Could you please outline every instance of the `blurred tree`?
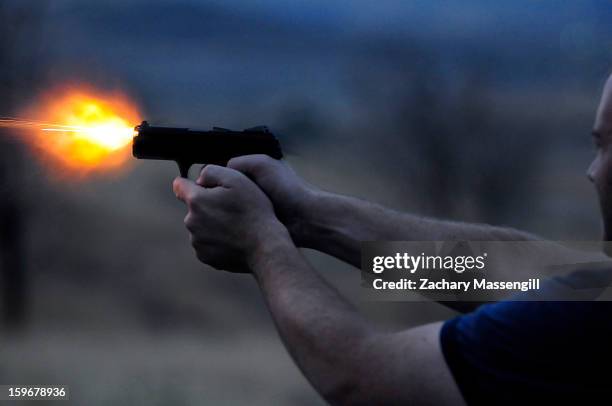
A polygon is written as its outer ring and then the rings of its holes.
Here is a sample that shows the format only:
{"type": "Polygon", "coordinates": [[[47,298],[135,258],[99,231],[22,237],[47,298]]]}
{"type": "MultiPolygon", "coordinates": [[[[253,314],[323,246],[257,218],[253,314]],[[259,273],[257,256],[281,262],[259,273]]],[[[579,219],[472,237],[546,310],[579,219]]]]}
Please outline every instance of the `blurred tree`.
{"type": "Polygon", "coordinates": [[[408,201],[413,200],[424,214],[461,220],[507,223],[516,211],[515,203],[528,187],[537,156],[544,149],[544,137],[530,137],[531,133],[548,133],[547,129],[539,127],[523,118],[517,119],[515,111],[506,111],[498,105],[493,105],[490,93],[494,88],[492,76],[494,56],[485,52],[458,60],[449,61],[427,48],[404,42],[388,41],[370,46],[363,52],[375,60],[376,64],[354,63],[350,66],[351,88],[358,110],[360,104],[370,123],[376,123],[375,129],[361,122],[356,125],[356,133],[361,127],[369,151],[383,152],[379,167],[394,178],[399,174],[406,177],[410,187],[403,187],[402,191],[408,201]]]}

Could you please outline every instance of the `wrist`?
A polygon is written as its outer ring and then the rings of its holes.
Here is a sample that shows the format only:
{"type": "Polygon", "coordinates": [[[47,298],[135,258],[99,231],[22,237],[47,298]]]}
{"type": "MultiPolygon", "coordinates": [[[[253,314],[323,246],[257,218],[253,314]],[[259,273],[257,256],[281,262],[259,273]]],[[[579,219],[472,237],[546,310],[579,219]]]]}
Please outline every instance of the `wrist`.
{"type": "Polygon", "coordinates": [[[275,220],[259,227],[259,233],[247,255],[246,259],[248,267],[257,279],[261,271],[267,268],[275,255],[290,247],[295,248],[293,241],[289,232],[285,226],[277,220],[275,220]]]}
{"type": "Polygon", "coordinates": [[[316,189],[309,189],[301,200],[300,207],[291,221],[287,226],[293,240],[297,246],[308,248],[316,248],[318,242],[325,233],[325,229],[333,221],[329,217],[328,202],[333,199],[333,195],[327,192],[316,189]]]}

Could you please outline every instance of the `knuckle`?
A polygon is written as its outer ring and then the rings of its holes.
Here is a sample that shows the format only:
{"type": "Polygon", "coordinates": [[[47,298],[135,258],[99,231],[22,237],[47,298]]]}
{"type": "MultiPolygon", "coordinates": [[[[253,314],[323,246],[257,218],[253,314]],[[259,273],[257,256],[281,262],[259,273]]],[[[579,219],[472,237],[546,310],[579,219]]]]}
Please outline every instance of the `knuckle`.
{"type": "Polygon", "coordinates": [[[192,202],[195,197],[194,191],[188,190],[184,193],[184,198],[186,203],[189,204],[192,202]]]}
{"type": "Polygon", "coordinates": [[[207,164],[202,167],[200,174],[203,176],[204,176],[210,171],[211,165],[212,164],[207,164]]]}
{"type": "Polygon", "coordinates": [[[194,203],[192,198],[187,198],[186,196],[185,201],[185,203],[189,211],[193,211],[194,207],[194,203]]]}
{"type": "Polygon", "coordinates": [[[190,211],[185,217],[183,221],[184,221],[184,224],[188,230],[193,231],[195,224],[195,220],[193,215],[190,211]]]}
{"type": "Polygon", "coordinates": [[[202,194],[197,192],[198,191],[193,191],[191,194],[190,198],[190,202],[195,205],[201,204],[203,200],[203,198],[202,194]]]}
{"type": "Polygon", "coordinates": [[[217,173],[221,167],[218,165],[213,164],[209,164],[205,166],[203,170],[204,175],[213,175],[217,173]]]}
{"type": "Polygon", "coordinates": [[[213,165],[211,164],[207,164],[201,169],[199,178],[205,182],[206,184],[207,177],[212,176],[212,175],[214,172],[213,165]]]}
{"type": "Polygon", "coordinates": [[[195,192],[191,192],[191,194],[186,199],[186,203],[189,210],[196,213],[200,212],[200,207],[203,203],[203,196],[199,193],[195,192]]]}

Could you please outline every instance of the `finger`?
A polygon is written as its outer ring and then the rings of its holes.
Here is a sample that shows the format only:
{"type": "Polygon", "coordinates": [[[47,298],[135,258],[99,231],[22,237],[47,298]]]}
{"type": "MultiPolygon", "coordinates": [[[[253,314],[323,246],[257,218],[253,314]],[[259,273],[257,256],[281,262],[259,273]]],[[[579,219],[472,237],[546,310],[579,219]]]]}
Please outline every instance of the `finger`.
{"type": "Polygon", "coordinates": [[[228,187],[235,184],[238,181],[244,176],[239,172],[233,169],[216,165],[206,165],[202,170],[196,182],[199,185],[206,188],[212,188],[220,186],[223,187],[228,187]]]}
{"type": "Polygon", "coordinates": [[[190,202],[195,196],[198,192],[200,188],[197,184],[190,180],[182,177],[176,177],[173,182],[173,190],[177,198],[182,201],[186,203],[190,202]]]}
{"type": "Polygon", "coordinates": [[[227,167],[234,169],[243,173],[250,177],[256,177],[257,173],[264,167],[274,165],[275,160],[267,155],[263,154],[256,154],[250,155],[241,156],[230,159],[227,164],[227,167]]]}

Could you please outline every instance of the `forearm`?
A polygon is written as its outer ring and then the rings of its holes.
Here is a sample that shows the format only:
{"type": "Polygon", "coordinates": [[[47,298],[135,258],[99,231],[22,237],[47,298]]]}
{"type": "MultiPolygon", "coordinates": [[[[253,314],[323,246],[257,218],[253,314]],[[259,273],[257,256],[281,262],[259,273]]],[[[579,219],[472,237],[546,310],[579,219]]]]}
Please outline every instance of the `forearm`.
{"type": "Polygon", "coordinates": [[[291,233],[300,236],[299,241],[301,245],[332,255],[356,266],[360,266],[360,243],[364,241],[448,241],[459,240],[482,241],[516,241],[538,239],[531,234],[513,229],[482,224],[473,224],[432,219],[390,210],[379,205],[351,197],[316,191],[305,211],[302,220],[291,233]]]}
{"type": "Polygon", "coordinates": [[[464,405],[463,401],[445,361],[439,346],[439,334],[441,323],[435,323],[399,332],[382,331],[373,327],[365,319],[313,270],[286,234],[283,238],[282,232],[280,236],[269,234],[267,241],[256,250],[249,261],[251,269],[259,285],[283,342],[302,372],[320,394],[331,404],[401,404],[424,405],[464,405]]]}
{"type": "Polygon", "coordinates": [[[270,237],[257,251],[250,261],[251,268],[261,289],[278,330],[288,350],[304,374],[317,390],[329,401],[337,400],[343,392],[351,390],[359,363],[356,358],[360,353],[360,348],[371,333],[371,329],[363,318],[329,285],[313,270],[289,238],[281,233],[270,237]]]}

